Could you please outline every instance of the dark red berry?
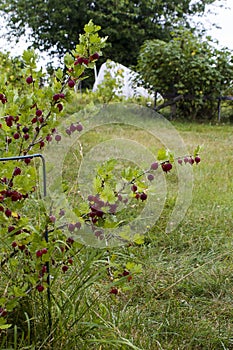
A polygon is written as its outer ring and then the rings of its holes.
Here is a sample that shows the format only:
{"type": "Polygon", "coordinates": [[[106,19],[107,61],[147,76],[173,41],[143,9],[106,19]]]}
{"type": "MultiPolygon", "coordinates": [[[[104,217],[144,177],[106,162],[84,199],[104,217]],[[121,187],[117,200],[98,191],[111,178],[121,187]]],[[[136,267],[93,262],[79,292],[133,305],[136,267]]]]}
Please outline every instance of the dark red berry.
{"type": "Polygon", "coordinates": [[[84,58],[79,56],[78,58],[77,56],[76,62],[75,60],[74,65],[81,64],[83,63],[84,58]]]}
{"type": "Polygon", "coordinates": [[[42,139],[40,142],[40,149],[42,149],[44,147],[45,143],[42,139]]]}
{"type": "Polygon", "coordinates": [[[47,135],[46,137],[46,141],[49,142],[53,141],[52,140],[52,136],[51,135],[47,135]]]}
{"type": "Polygon", "coordinates": [[[195,159],[196,164],[198,164],[201,160],[199,156],[196,156],[195,159]]]}
{"type": "Polygon", "coordinates": [[[124,276],[128,276],[130,273],[129,271],[125,270],[124,270],[122,275],[124,276]]]}
{"type": "Polygon", "coordinates": [[[15,248],[17,247],[17,243],[15,242],[16,241],[12,242],[12,247],[15,248]]]}
{"type": "Polygon", "coordinates": [[[33,83],[33,79],[32,76],[30,76],[26,78],[27,85],[28,84],[29,84],[33,83]]]}
{"type": "Polygon", "coordinates": [[[155,162],[151,164],[151,169],[153,170],[157,170],[159,165],[158,162],[155,162]]]}
{"type": "Polygon", "coordinates": [[[48,249],[47,248],[43,248],[41,251],[42,255],[47,253],[48,251],[48,249]]]}
{"type": "Polygon", "coordinates": [[[7,316],[7,310],[5,308],[1,307],[0,308],[0,317],[4,317],[7,316]]]}
{"type": "Polygon", "coordinates": [[[33,119],[32,117],[31,123],[36,123],[38,119],[36,118],[38,117],[34,117],[33,119]]]}
{"type": "Polygon", "coordinates": [[[96,52],[90,56],[90,61],[96,60],[99,59],[99,54],[96,52]]]}
{"type": "Polygon", "coordinates": [[[192,165],[193,165],[195,161],[194,160],[191,156],[189,159],[189,163],[192,165]]]}
{"type": "Polygon", "coordinates": [[[30,136],[29,137],[29,133],[28,135],[27,133],[23,135],[23,138],[26,140],[28,140],[30,136]]]}
{"type": "Polygon", "coordinates": [[[55,223],[56,219],[57,218],[53,215],[50,215],[49,218],[52,223],[55,223]]]}
{"type": "Polygon", "coordinates": [[[68,225],[68,229],[71,233],[72,232],[75,230],[75,225],[71,223],[69,224],[68,225]]]}
{"type": "Polygon", "coordinates": [[[19,167],[15,167],[14,171],[13,172],[13,176],[16,176],[21,174],[21,169],[19,167]]]}
{"type": "Polygon", "coordinates": [[[152,174],[148,174],[147,178],[149,181],[153,181],[154,179],[154,175],[152,174]]]}
{"type": "Polygon", "coordinates": [[[8,217],[10,217],[12,214],[11,210],[7,208],[5,211],[5,215],[8,217]]]}
{"type": "Polygon", "coordinates": [[[172,169],[172,164],[168,162],[167,163],[163,163],[162,166],[163,171],[167,173],[168,172],[172,169]]]}
{"type": "Polygon", "coordinates": [[[27,133],[29,130],[29,128],[25,126],[22,128],[23,133],[27,133]]]}
{"type": "Polygon", "coordinates": [[[62,103],[58,103],[57,106],[57,107],[60,113],[63,109],[63,107],[62,103]]]}
{"type": "Polygon", "coordinates": [[[71,127],[69,128],[71,132],[72,132],[76,131],[76,127],[73,123],[69,126],[71,127]]]}
{"type": "Polygon", "coordinates": [[[36,290],[37,288],[38,292],[43,292],[44,288],[44,286],[42,285],[37,285],[36,290]]]}
{"type": "Polygon", "coordinates": [[[38,250],[37,252],[36,250],[36,255],[37,257],[41,257],[43,255],[42,250],[38,250]]]}
{"type": "Polygon", "coordinates": [[[140,196],[140,199],[143,201],[147,199],[147,194],[143,192],[140,196]]]}
{"type": "Polygon", "coordinates": [[[56,134],[55,139],[57,142],[61,141],[61,136],[59,135],[57,135],[56,134]]]}
{"type": "Polygon", "coordinates": [[[65,273],[67,271],[69,267],[66,265],[65,265],[62,267],[62,271],[65,273]]]}
{"type": "Polygon", "coordinates": [[[80,123],[76,125],[76,130],[80,132],[84,129],[83,128],[82,123],[81,125],[80,123]]]}
{"type": "Polygon", "coordinates": [[[132,191],[135,192],[137,191],[137,187],[134,183],[131,188],[132,191]]]}
{"type": "Polygon", "coordinates": [[[54,94],[53,96],[53,100],[56,101],[58,101],[61,96],[59,95],[61,94],[54,94]]]}
{"type": "Polygon", "coordinates": [[[46,273],[47,271],[47,266],[45,265],[41,267],[43,268],[41,270],[42,274],[46,273]]]}
{"type": "Polygon", "coordinates": [[[69,245],[73,245],[74,241],[73,237],[69,237],[66,241],[67,244],[69,245]]]}
{"type": "Polygon", "coordinates": [[[83,58],[83,63],[86,65],[88,65],[89,61],[89,59],[87,58],[83,58]]]}
{"type": "Polygon", "coordinates": [[[39,117],[41,116],[43,112],[41,111],[43,110],[37,109],[36,112],[36,116],[39,117]]]}
{"type": "Polygon", "coordinates": [[[24,161],[27,165],[31,162],[31,159],[29,158],[25,158],[24,161]]]}
{"type": "Polygon", "coordinates": [[[71,88],[73,88],[75,85],[75,81],[73,80],[69,80],[68,82],[68,86],[71,88]]]}
{"type": "Polygon", "coordinates": [[[79,229],[81,228],[81,223],[80,222],[76,222],[75,225],[76,228],[79,229]]]}
{"type": "Polygon", "coordinates": [[[65,214],[65,210],[63,209],[61,209],[59,213],[59,216],[64,216],[65,214]]]}
{"type": "Polygon", "coordinates": [[[8,233],[9,233],[15,230],[15,227],[13,226],[9,226],[8,229],[8,233]]]}
{"type": "Polygon", "coordinates": [[[116,287],[112,287],[110,291],[110,295],[111,294],[117,295],[119,291],[118,290],[116,287]]]}

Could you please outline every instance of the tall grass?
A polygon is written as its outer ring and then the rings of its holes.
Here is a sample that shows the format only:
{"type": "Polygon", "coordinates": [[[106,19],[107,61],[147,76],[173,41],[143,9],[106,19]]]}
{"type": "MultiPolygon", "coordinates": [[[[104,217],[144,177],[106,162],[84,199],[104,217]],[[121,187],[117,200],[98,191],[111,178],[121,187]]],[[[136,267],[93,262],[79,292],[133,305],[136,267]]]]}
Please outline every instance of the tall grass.
{"type": "MultiPolygon", "coordinates": [[[[198,144],[203,145],[202,162],[193,168],[195,181],[192,203],[183,221],[176,230],[169,234],[165,233],[166,220],[174,204],[174,191],[175,181],[173,176],[167,176],[169,190],[165,207],[159,221],[146,235],[144,244],[101,250],[83,247],[75,257],[73,268],[64,274],[54,272],[51,286],[52,308],[52,331],[48,332],[47,310],[46,297],[33,293],[26,302],[22,301],[21,307],[15,317],[21,317],[20,327],[15,326],[10,332],[1,332],[0,349],[109,350],[133,349],[150,350],[233,349],[232,325],[233,321],[232,295],[233,281],[233,256],[232,233],[233,203],[232,204],[233,184],[232,170],[233,166],[233,139],[232,126],[222,125],[217,126],[173,122],[191,152],[198,144]],[[123,288],[119,287],[119,293],[115,295],[109,293],[111,282],[106,275],[108,254],[115,255],[122,267],[128,258],[143,265],[143,273],[135,277],[123,288]]],[[[156,146],[139,131],[135,130],[134,135],[154,152],[156,146]]],[[[86,142],[87,149],[94,142],[111,134],[111,129],[103,135],[93,134],[86,142]]],[[[64,176],[71,184],[75,182],[72,170],[68,166],[64,172],[64,176]]],[[[74,163],[70,157],[66,163],[74,163]]],[[[76,162],[78,153],[74,156],[76,162]]]]}

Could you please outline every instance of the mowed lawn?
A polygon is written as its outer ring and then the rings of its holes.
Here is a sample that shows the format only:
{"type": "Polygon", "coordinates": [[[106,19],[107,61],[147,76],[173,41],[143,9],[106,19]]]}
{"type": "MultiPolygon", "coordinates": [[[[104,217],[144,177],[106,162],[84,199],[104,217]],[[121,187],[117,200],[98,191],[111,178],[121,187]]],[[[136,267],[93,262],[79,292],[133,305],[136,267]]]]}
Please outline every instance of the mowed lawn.
{"type": "MultiPolygon", "coordinates": [[[[194,178],[193,201],[184,219],[177,229],[169,234],[165,233],[166,221],[174,205],[175,200],[174,191],[175,184],[174,175],[168,174],[167,179],[169,189],[165,206],[161,217],[154,228],[146,235],[144,244],[139,246],[131,247],[130,253],[134,260],[143,265],[143,274],[134,277],[131,290],[113,297],[109,306],[109,321],[120,336],[129,339],[138,349],[149,350],[162,349],[166,350],[191,349],[233,349],[233,176],[233,125],[217,125],[197,124],[173,122],[191,153],[199,145],[203,146],[200,156],[201,163],[193,166],[194,178]]],[[[154,147],[147,138],[147,147],[154,147]]],[[[118,349],[126,349],[131,348],[124,345],[118,349]]],[[[145,138],[139,134],[139,142],[145,138]]],[[[102,349],[110,349],[106,343],[102,349]]]]}

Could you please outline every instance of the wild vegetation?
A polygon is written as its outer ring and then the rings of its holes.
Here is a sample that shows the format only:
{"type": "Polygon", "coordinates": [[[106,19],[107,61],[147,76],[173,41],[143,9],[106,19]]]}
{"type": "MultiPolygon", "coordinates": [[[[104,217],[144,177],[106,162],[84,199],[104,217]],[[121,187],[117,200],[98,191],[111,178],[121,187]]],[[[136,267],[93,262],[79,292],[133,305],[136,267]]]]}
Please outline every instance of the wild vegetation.
{"type": "MultiPolygon", "coordinates": [[[[96,93],[75,91],[75,87],[86,78],[101,56],[107,39],[99,36],[100,27],[90,21],[85,27],[77,45],[64,57],[65,70],[57,69],[49,76],[37,68],[35,50],[26,50],[21,58],[11,60],[7,54],[1,54],[0,73],[0,219],[1,223],[0,262],[0,349],[63,349],[92,350],[133,349],[137,350],[162,349],[231,349],[233,345],[231,328],[232,320],[231,302],[232,226],[232,126],[226,110],[226,124],[217,123],[216,118],[204,123],[187,122],[187,117],[203,106],[201,101],[186,113],[183,123],[178,119],[170,122],[148,107],[148,100],[142,99],[125,100],[114,93],[119,80],[112,78],[102,84],[96,93]],[[177,216],[172,215],[178,207],[177,216]]],[[[192,64],[189,54],[200,62],[203,47],[210,48],[186,32],[191,42],[183,61],[192,64]]],[[[179,38],[172,43],[183,58],[179,38]]],[[[226,64],[228,53],[218,53],[222,63],[226,64]]],[[[188,93],[185,86],[175,86],[180,94],[188,93]]],[[[216,95],[225,83],[219,80],[216,89],[216,95]]],[[[169,82],[165,82],[164,91],[169,91],[169,82]]],[[[161,43],[160,49],[170,44],[161,43]]],[[[232,68],[227,66],[227,75],[232,68]]]]}

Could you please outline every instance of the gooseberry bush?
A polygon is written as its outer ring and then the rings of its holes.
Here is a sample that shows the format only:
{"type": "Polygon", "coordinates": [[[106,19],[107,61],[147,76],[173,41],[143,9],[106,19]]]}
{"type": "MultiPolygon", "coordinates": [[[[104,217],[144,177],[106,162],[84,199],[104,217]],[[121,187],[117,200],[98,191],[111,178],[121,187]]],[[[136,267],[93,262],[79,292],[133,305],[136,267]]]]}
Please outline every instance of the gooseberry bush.
{"type": "MultiPolygon", "coordinates": [[[[41,188],[42,180],[38,171],[44,150],[52,144],[58,145],[64,137],[83,132],[83,124],[78,120],[60,130],[61,121],[65,119],[65,109],[72,99],[75,87],[87,77],[88,70],[94,68],[95,63],[102,54],[107,38],[101,38],[98,34],[100,28],[91,21],[84,27],[84,34],[80,35],[79,43],[73,51],[64,56],[65,70],[58,68],[50,78],[41,70],[37,69],[37,56],[33,50],[24,51],[12,78],[11,70],[2,70],[0,77],[0,210],[1,232],[0,259],[1,268],[0,305],[0,331],[6,341],[1,346],[17,344],[17,326],[21,329],[21,340],[26,319],[31,321],[37,329],[37,321],[46,319],[47,335],[42,334],[37,330],[36,342],[42,336],[48,344],[44,348],[48,347],[52,344],[55,330],[60,330],[59,345],[63,336],[61,322],[54,318],[55,310],[59,310],[61,316],[64,311],[85,315],[90,305],[87,301],[85,292],[89,287],[93,300],[97,300],[96,289],[92,287],[100,277],[107,292],[114,296],[119,294],[120,289],[132,282],[133,275],[141,272],[141,265],[126,259],[123,263],[112,257],[108,243],[112,238],[111,234],[105,235],[105,229],[113,229],[122,225],[129,215],[142,208],[147,199],[151,184],[155,179],[155,173],[160,170],[168,174],[172,169],[174,162],[192,164],[200,162],[198,147],[192,156],[188,155],[175,159],[171,152],[163,149],[158,150],[157,159],[144,170],[130,164],[122,168],[117,167],[117,159],[111,159],[99,164],[93,177],[93,185],[87,198],[79,197],[74,208],[77,220],[68,220],[64,207],[54,208],[52,203],[48,206],[41,188]],[[87,249],[83,255],[84,245],[77,238],[79,230],[89,228],[97,242],[105,241],[105,253],[87,249]],[[69,301],[75,294],[75,303],[71,306],[69,301]],[[61,300],[55,296],[55,291],[60,295],[61,300]],[[62,279],[62,287],[58,284],[62,279]]],[[[125,232],[117,238],[123,243],[143,244],[143,236],[137,234],[129,238],[125,232]]],[[[67,329],[71,329],[76,321],[72,321],[67,329]]],[[[28,346],[32,340],[27,334],[28,346]]]]}

